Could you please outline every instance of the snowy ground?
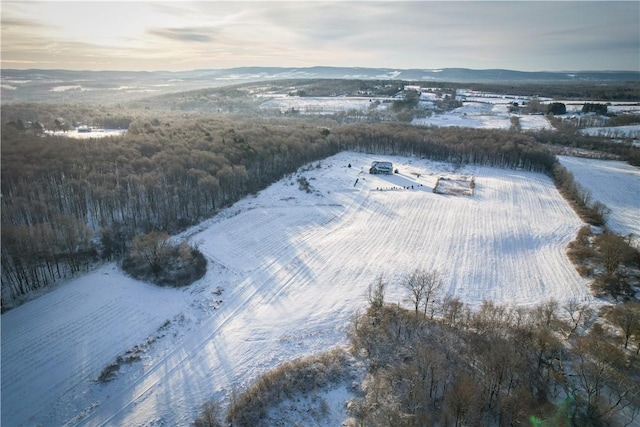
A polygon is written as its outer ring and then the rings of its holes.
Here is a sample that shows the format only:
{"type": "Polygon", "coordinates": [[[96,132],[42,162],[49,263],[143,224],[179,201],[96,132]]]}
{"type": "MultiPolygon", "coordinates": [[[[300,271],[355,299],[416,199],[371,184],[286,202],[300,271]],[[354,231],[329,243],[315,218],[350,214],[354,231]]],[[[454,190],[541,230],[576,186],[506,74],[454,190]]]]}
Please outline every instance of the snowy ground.
{"type": "Polygon", "coordinates": [[[405,296],[396,282],[412,269],[440,270],[447,292],[475,305],[488,298],[499,303],[530,305],[547,299],[591,301],[586,282],[579,277],[565,255],[565,247],[583,224],[558,193],[550,179],[541,174],[472,166],[454,171],[450,165],[417,159],[341,153],[288,177],[181,235],[199,243],[210,264],[206,276],[186,289],[162,289],[127,278],[113,263],[60,286],[35,300],[2,315],[2,425],[102,425],[161,426],[190,425],[205,399],[220,399],[249,385],[258,375],[284,361],[347,343],[346,330],[355,309],[364,306],[365,288],[381,273],[390,284],[386,300],[401,303],[405,296]],[[439,195],[431,192],[438,176],[473,174],[476,184],[474,197],[439,195]],[[113,381],[105,384],[95,382],[104,368],[136,345],[143,349],[142,360],[122,367],[113,381]],[[366,174],[372,160],[391,160],[401,173],[391,176],[366,174]],[[299,189],[298,176],[306,176],[313,190],[310,194],[299,189]]]}
{"type": "Polygon", "coordinates": [[[345,112],[351,110],[364,111],[373,108],[381,110],[385,110],[392,101],[392,98],[382,98],[378,97],[374,98],[360,97],[290,97],[276,97],[262,103],[259,108],[265,110],[276,110],[284,113],[292,110],[292,109],[303,114],[332,114],[338,112],[345,112]],[[373,103],[378,100],[378,104],[373,103]]]}
{"type": "Polygon", "coordinates": [[[606,225],[616,233],[623,235],[633,233],[636,247],[640,247],[640,168],[632,166],[624,162],[559,156],[560,163],[572,172],[577,182],[592,192],[593,199],[605,204],[611,211],[606,225]]]}
{"type": "Polygon", "coordinates": [[[465,127],[491,129],[509,129],[511,126],[510,117],[507,104],[499,104],[484,102],[477,102],[464,102],[464,105],[449,112],[440,114],[435,114],[430,117],[413,119],[411,123],[415,125],[447,127],[465,127]]]}
{"type": "MultiPolygon", "coordinates": [[[[533,130],[554,130],[546,115],[513,114],[508,111],[514,102],[523,105],[531,101],[531,97],[515,95],[502,95],[464,89],[458,89],[455,98],[464,104],[460,107],[444,113],[433,113],[435,101],[443,99],[434,93],[428,92],[421,92],[419,107],[432,112],[429,117],[413,119],[411,123],[415,125],[426,126],[479,128],[488,129],[511,129],[511,117],[518,117],[522,131],[533,130]]],[[[387,110],[395,98],[338,96],[332,97],[299,97],[266,92],[253,94],[258,97],[266,97],[271,98],[260,104],[260,109],[287,112],[294,110],[300,114],[319,115],[350,111],[387,110]]],[[[581,132],[592,135],[601,135],[613,137],[637,137],[640,133],[640,128],[636,125],[615,127],[590,127],[581,132]]],[[[636,114],[640,111],[638,103],[617,102],[608,104],[609,112],[636,114]]],[[[566,104],[568,114],[580,114],[585,101],[558,101],[566,104]]],[[[554,101],[548,98],[536,98],[543,103],[554,101]]],[[[406,89],[415,88],[407,85],[406,89]]]]}
{"type": "Polygon", "coordinates": [[[550,123],[546,115],[518,115],[519,119],[520,126],[522,130],[553,130],[554,128],[550,123]]]}
{"type": "Polygon", "coordinates": [[[80,139],[102,138],[112,136],[120,136],[126,133],[128,129],[95,129],[90,132],[80,132],[79,133],[77,129],[73,129],[66,132],[62,131],[44,131],[48,134],[55,136],[63,136],[71,138],[80,139]]]}

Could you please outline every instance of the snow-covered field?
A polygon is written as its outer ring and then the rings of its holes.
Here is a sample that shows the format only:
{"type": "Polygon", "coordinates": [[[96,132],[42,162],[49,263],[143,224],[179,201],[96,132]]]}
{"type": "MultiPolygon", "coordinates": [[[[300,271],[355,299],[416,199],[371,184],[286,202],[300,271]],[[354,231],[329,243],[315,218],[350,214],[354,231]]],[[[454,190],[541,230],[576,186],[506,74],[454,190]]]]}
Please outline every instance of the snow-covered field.
{"type": "Polygon", "coordinates": [[[560,163],[572,172],[577,182],[592,192],[593,199],[605,204],[611,211],[607,221],[607,226],[613,231],[622,235],[633,233],[636,247],[640,247],[640,168],[632,166],[624,162],[559,156],[560,163]]]}
{"type": "Polygon", "coordinates": [[[381,273],[390,284],[386,300],[402,303],[405,296],[397,281],[412,269],[439,270],[447,292],[475,306],[485,299],[527,306],[547,299],[592,301],[585,281],[580,278],[565,255],[565,248],[583,223],[561,197],[548,177],[540,174],[483,167],[468,167],[454,171],[450,165],[412,158],[371,156],[346,152],[331,157],[277,183],[256,195],[245,199],[180,236],[198,243],[210,262],[206,276],[185,289],[162,289],[127,278],[114,264],[108,264],[2,315],[2,425],[97,425],[158,426],[190,425],[204,400],[224,397],[247,386],[261,373],[282,362],[346,343],[348,323],[356,308],[365,306],[364,290],[381,273]],[[438,176],[467,175],[475,177],[475,196],[465,197],[433,194],[432,190],[438,176]],[[114,381],[104,384],[96,382],[103,368],[138,344],[142,360],[123,366],[114,381]],[[400,173],[392,176],[366,174],[372,160],[391,160],[400,173]],[[298,176],[307,177],[313,191],[309,194],[299,189],[298,176]]]}
{"type": "Polygon", "coordinates": [[[550,123],[546,115],[518,115],[519,119],[520,126],[522,130],[553,130],[554,128],[550,123]]]}
{"type": "Polygon", "coordinates": [[[66,132],[62,131],[44,131],[48,134],[55,136],[63,136],[71,138],[80,139],[91,139],[102,138],[112,136],[119,136],[124,135],[127,131],[127,129],[95,129],[90,132],[80,132],[79,133],[77,129],[73,129],[66,132]]]}
{"type": "Polygon", "coordinates": [[[430,117],[413,119],[411,123],[415,125],[428,126],[451,127],[465,127],[489,129],[508,129],[511,127],[510,116],[508,112],[508,106],[499,104],[479,102],[464,102],[464,105],[449,112],[440,114],[435,114],[430,117]]]}
{"type": "MultiPolygon", "coordinates": [[[[456,93],[456,99],[464,103],[461,107],[442,113],[434,111],[435,101],[443,99],[433,92],[421,92],[419,106],[432,114],[428,117],[412,119],[412,124],[421,126],[460,127],[490,129],[511,129],[511,117],[518,117],[522,131],[533,130],[554,130],[546,115],[513,114],[508,111],[514,102],[523,105],[531,101],[531,97],[515,95],[502,95],[459,88],[456,93]]],[[[270,98],[261,103],[259,108],[263,110],[275,110],[283,113],[294,111],[302,114],[315,115],[332,114],[340,112],[376,110],[381,111],[387,110],[395,98],[334,96],[336,97],[299,97],[258,91],[254,96],[270,98]]],[[[590,127],[581,132],[592,135],[602,135],[612,137],[637,137],[640,133],[638,125],[615,127],[590,127]]],[[[617,102],[608,106],[609,111],[619,114],[626,113],[638,113],[640,106],[636,103],[617,102]]],[[[579,114],[585,102],[559,101],[566,104],[568,113],[579,114]]],[[[552,102],[551,98],[535,98],[543,103],[552,102]]]]}
{"type": "Polygon", "coordinates": [[[386,109],[392,99],[388,98],[344,97],[276,97],[260,104],[260,109],[267,110],[276,110],[284,113],[289,111],[294,110],[303,114],[332,114],[338,112],[353,110],[360,111],[367,110],[370,108],[374,108],[382,110],[386,109]],[[373,101],[380,101],[374,105],[373,101]]]}

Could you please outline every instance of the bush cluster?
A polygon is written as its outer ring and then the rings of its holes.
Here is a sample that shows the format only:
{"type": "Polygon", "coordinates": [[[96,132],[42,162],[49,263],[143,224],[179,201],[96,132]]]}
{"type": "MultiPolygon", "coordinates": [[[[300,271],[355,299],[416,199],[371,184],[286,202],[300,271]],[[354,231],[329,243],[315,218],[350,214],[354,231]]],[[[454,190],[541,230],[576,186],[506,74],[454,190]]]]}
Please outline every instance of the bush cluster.
{"type": "Polygon", "coordinates": [[[591,287],[595,295],[603,297],[609,297],[615,300],[628,300],[634,298],[633,284],[640,285],[640,251],[630,244],[630,240],[606,230],[598,234],[594,234],[588,225],[579,230],[576,239],[568,245],[567,254],[581,276],[592,279],[591,287]]]}
{"type": "Polygon", "coordinates": [[[205,275],[207,262],[203,254],[196,248],[191,246],[184,242],[178,243],[171,242],[167,233],[152,232],[151,233],[139,235],[134,238],[127,254],[122,261],[122,269],[135,278],[166,286],[186,286],[205,275]]]}
{"type": "Polygon", "coordinates": [[[337,381],[345,376],[349,354],[343,348],[336,348],[331,351],[284,363],[266,373],[247,389],[235,398],[231,404],[226,419],[235,426],[258,427],[264,425],[263,420],[266,416],[269,409],[286,398],[290,398],[299,393],[309,392],[326,386],[337,381]]]}

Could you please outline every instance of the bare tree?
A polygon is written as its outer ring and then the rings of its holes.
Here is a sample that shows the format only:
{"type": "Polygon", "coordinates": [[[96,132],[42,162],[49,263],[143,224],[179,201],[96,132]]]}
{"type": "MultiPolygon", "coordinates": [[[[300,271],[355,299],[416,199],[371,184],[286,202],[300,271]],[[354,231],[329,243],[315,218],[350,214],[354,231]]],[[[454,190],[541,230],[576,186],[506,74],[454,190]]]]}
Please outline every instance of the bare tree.
{"type": "Polygon", "coordinates": [[[442,302],[442,314],[444,323],[450,326],[457,326],[463,319],[465,312],[465,305],[463,301],[458,297],[447,295],[442,302]]]}
{"type": "Polygon", "coordinates": [[[452,425],[456,427],[467,425],[473,425],[477,422],[476,415],[474,412],[475,408],[478,404],[477,399],[480,392],[474,380],[469,374],[463,373],[457,378],[455,382],[445,393],[443,400],[445,408],[445,412],[443,421],[445,425],[452,425]]]}
{"type": "Polygon", "coordinates": [[[623,331],[623,345],[626,350],[632,335],[637,337],[640,331],[640,303],[636,302],[627,302],[616,306],[612,309],[607,317],[618,327],[623,331]]]}
{"type": "Polygon", "coordinates": [[[550,299],[536,306],[531,313],[533,317],[533,321],[536,326],[541,329],[550,330],[561,322],[558,316],[559,304],[555,299],[550,299]]]}
{"type": "Polygon", "coordinates": [[[426,287],[426,274],[417,269],[405,277],[402,282],[402,286],[409,292],[409,299],[414,306],[416,316],[425,297],[426,287]]]}
{"type": "Polygon", "coordinates": [[[566,322],[567,330],[567,340],[581,327],[589,328],[595,320],[596,316],[595,310],[587,304],[578,302],[574,300],[571,300],[564,305],[563,309],[568,317],[568,321],[566,322]]]}
{"type": "Polygon", "coordinates": [[[606,205],[599,201],[597,201],[592,204],[590,208],[591,214],[594,218],[595,222],[601,224],[605,224],[609,215],[610,215],[611,211],[606,205]]]}
{"type": "MultiPolygon", "coordinates": [[[[631,396],[627,387],[621,389],[617,383],[621,382],[626,385],[624,372],[625,360],[624,355],[620,349],[609,343],[610,337],[599,324],[595,324],[587,336],[579,337],[573,350],[576,356],[575,367],[577,382],[574,394],[580,403],[584,404],[586,408],[586,416],[591,420],[599,418],[603,413],[611,413],[626,404],[625,398],[631,396]],[[611,397],[616,390],[623,390],[619,398],[603,406],[604,402],[601,398],[606,396],[611,397]],[[615,383],[617,387],[606,387],[615,383]]],[[[634,386],[636,392],[638,387],[634,386]]]]}
{"type": "Polygon", "coordinates": [[[440,273],[436,270],[434,270],[428,273],[423,272],[418,276],[418,281],[424,283],[424,287],[423,310],[426,317],[427,310],[430,303],[433,304],[434,300],[442,293],[443,283],[440,277],[440,273]]]}
{"type": "Polygon", "coordinates": [[[169,235],[166,233],[153,231],[152,233],[136,235],[131,244],[131,256],[133,260],[148,267],[155,277],[157,278],[162,271],[168,255],[170,247],[169,240],[169,235]]]}
{"type": "Polygon", "coordinates": [[[484,334],[490,333],[495,334],[499,334],[505,331],[506,327],[510,325],[514,315],[510,309],[506,306],[497,304],[492,301],[483,301],[479,309],[472,314],[472,325],[477,333],[484,334]]]}
{"type": "Polygon", "coordinates": [[[598,237],[597,241],[603,257],[603,265],[608,275],[614,274],[624,257],[626,246],[624,238],[615,234],[609,233],[604,233],[598,237]]]}
{"type": "Polygon", "coordinates": [[[200,416],[193,422],[196,427],[221,427],[224,425],[222,421],[222,410],[218,402],[212,401],[208,401],[202,405],[201,410],[200,416]]]}

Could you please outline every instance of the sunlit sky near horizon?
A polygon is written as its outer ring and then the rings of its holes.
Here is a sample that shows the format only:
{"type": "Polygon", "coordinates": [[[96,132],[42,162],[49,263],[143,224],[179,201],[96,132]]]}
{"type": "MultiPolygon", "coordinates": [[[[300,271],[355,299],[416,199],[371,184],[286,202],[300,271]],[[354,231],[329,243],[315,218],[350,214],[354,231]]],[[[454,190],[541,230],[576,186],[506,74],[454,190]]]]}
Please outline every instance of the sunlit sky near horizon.
{"type": "Polygon", "coordinates": [[[206,1],[202,2],[180,1],[44,1],[38,2],[1,0],[1,68],[30,68],[92,70],[173,71],[258,66],[306,67],[321,65],[327,66],[437,69],[455,67],[482,69],[501,68],[528,71],[626,70],[640,71],[640,1],[558,1],[554,2],[502,1],[283,1],[206,1]]]}

